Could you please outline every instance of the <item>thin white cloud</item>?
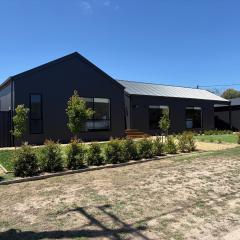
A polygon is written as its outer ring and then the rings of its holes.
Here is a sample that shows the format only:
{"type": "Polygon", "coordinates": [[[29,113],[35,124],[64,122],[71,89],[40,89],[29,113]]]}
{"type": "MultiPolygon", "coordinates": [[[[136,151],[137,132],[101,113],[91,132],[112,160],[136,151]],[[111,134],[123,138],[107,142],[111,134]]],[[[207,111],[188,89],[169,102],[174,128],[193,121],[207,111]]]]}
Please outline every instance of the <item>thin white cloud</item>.
{"type": "Polygon", "coordinates": [[[81,1],[80,4],[80,8],[81,6],[82,13],[87,14],[92,14],[93,13],[93,9],[91,3],[88,1],[81,1]]]}
{"type": "Polygon", "coordinates": [[[104,0],[103,5],[106,7],[108,7],[116,11],[119,10],[120,6],[119,8],[119,5],[116,4],[115,1],[109,0],[104,0]]]}
{"type": "Polygon", "coordinates": [[[103,5],[104,3],[104,6],[109,7],[111,5],[111,1],[109,0],[105,0],[107,1],[104,1],[103,5]]]}
{"type": "Polygon", "coordinates": [[[109,9],[109,10],[118,11],[120,8],[118,4],[117,4],[115,0],[75,0],[78,1],[77,4],[80,9],[82,14],[87,15],[91,15],[95,12],[93,11],[97,11],[99,7],[105,7],[109,9]]]}

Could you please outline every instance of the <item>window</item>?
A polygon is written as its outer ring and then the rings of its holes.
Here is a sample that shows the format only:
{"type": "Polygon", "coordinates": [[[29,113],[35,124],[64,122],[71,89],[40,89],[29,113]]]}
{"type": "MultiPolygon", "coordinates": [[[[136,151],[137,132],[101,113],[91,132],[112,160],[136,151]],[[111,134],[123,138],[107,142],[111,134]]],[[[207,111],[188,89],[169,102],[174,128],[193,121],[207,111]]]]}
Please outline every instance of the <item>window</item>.
{"type": "Polygon", "coordinates": [[[189,129],[202,128],[202,109],[199,107],[187,107],[186,110],[186,128],[189,129]]]}
{"type": "Polygon", "coordinates": [[[107,130],[111,129],[110,128],[110,101],[109,99],[101,98],[84,98],[84,99],[86,102],[87,107],[92,109],[94,112],[93,117],[87,121],[86,126],[88,131],[107,130]]]}
{"type": "Polygon", "coordinates": [[[39,94],[31,94],[30,97],[30,133],[33,134],[38,134],[42,133],[42,96],[39,94]]]}
{"type": "Polygon", "coordinates": [[[150,105],[149,108],[149,129],[154,130],[159,129],[159,122],[163,115],[164,111],[168,111],[169,113],[169,107],[167,106],[156,106],[150,105]]]}

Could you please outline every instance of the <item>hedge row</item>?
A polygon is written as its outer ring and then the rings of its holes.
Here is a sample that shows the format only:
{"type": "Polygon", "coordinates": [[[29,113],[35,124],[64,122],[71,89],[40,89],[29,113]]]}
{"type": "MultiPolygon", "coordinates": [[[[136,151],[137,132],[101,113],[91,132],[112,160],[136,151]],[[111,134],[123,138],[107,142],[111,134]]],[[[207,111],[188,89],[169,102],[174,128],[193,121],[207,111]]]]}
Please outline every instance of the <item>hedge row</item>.
{"type": "Polygon", "coordinates": [[[136,141],[129,139],[113,139],[106,143],[107,144],[94,143],[87,145],[82,143],[78,140],[72,140],[70,144],[63,150],[60,144],[48,139],[43,146],[37,150],[28,145],[22,146],[16,153],[14,164],[14,172],[15,176],[21,177],[34,176],[39,174],[42,172],[56,172],[61,171],[65,168],[73,170],[74,169],[78,169],[93,165],[114,164],[126,162],[132,160],[145,159],[165,154],[163,153],[175,154],[178,150],[182,152],[189,152],[195,150],[195,143],[193,139],[193,134],[185,133],[178,138],[178,145],[172,136],[168,136],[164,144],[161,137],[157,137],[153,140],[146,138],[136,141]]]}

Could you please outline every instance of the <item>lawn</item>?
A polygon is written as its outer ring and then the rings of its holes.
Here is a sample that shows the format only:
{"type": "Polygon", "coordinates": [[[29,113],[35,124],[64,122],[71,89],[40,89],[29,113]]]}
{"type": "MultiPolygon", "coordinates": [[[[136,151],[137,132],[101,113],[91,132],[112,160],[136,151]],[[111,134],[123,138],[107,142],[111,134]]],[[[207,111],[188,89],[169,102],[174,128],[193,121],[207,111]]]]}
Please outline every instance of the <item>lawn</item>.
{"type": "Polygon", "coordinates": [[[0,153],[0,164],[8,171],[12,171],[13,167],[13,160],[14,154],[14,150],[1,150],[0,153]]]}
{"type": "Polygon", "coordinates": [[[177,156],[173,159],[152,161],[135,165],[52,178],[43,180],[0,187],[0,239],[118,239],[224,239],[231,239],[228,234],[236,235],[234,231],[239,230],[240,218],[240,147],[236,148],[208,153],[197,153],[187,156],[177,156]]]}
{"type": "Polygon", "coordinates": [[[199,141],[214,142],[231,143],[237,143],[238,137],[236,134],[225,134],[221,135],[203,135],[195,136],[195,139],[199,141]]]}

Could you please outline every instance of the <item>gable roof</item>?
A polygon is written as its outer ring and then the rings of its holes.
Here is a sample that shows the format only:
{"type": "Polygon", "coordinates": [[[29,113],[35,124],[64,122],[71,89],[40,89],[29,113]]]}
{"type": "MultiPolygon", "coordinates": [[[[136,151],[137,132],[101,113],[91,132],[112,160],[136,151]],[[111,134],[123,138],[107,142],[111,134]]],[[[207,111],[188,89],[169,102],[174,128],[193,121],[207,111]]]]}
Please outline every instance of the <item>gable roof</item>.
{"type": "Polygon", "coordinates": [[[229,101],[225,99],[210,92],[209,91],[200,89],[184,87],[173,86],[157,84],[140,82],[136,82],[123,80],[118,80],[118,82],[124,86],[127,93],[131,95],[136,95],[155,96],[180,98],[195,99],[207,100],[216,101],[227,102],[229,101]]]}
{"type": "Polygon", "coordinates": [[[84,62],[101,74],[105,76],[108,79],[121,88],[124,88],[124,86],[123,86],[116,81],[110,76],[87,59],[77,52],[73,52],[73,53],[67,55],[49,62],[31,69],[15,75],[8,78],[0,85],[0,89],[7,84],[12,80],[18,79],[34,73],[38,71],[40,71],[44,69],[60,63],[63,62],[67,61],[73,58],[77,58],[82,61],[84,62]]]}

